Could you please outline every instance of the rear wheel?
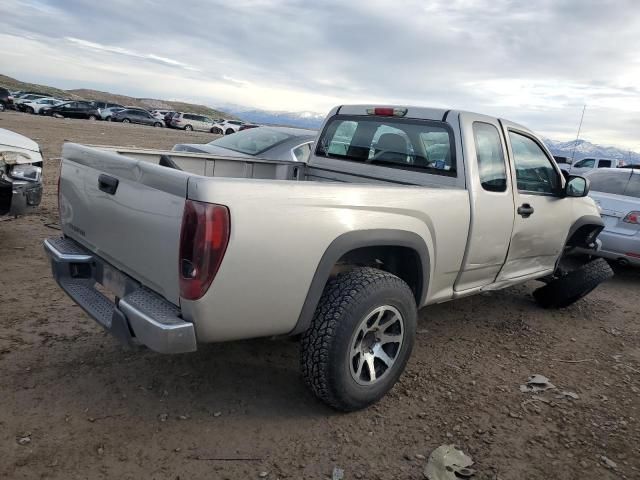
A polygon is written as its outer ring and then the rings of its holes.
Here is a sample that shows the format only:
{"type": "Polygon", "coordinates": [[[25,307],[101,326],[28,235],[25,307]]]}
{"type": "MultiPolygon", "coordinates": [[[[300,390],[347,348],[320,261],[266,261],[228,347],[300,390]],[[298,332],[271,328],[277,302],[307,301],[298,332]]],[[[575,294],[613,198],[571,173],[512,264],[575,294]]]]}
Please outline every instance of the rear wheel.
{"type": "Polygon", "coordinates": [[[226,136],[227,135],[229,135],[234,133],[236,132],[232,129],[230,128],[225,131],[226,136]]]}
{"type": "Polygon", "coordinates": [[[92,121],[95,121],[97,119],[96,115],[92,115],[94,114],[90,115],[89,115],[88,119],[92,121]]]}
{"type": "Polygon", "coordinates": [[[111,116],[107,116],[105,119],[105,121],[112,121],[112,117],[111,116]]]}
{"type": "Polygon", "coordinates": [[[185,131],[192,131],[193,129],[194,128],[190,125],[186,125],[184,128],[185,131]]]}
{"type": "Polygon", "coordinates": [[[349,411],[364,408],[376,402],[390,390],[403,372],[413,346],[417,316],[415,300],[412,291],[405,282],[390,273],[375,269],[359,267],[341,274],[329,282],[318,305],[310,327],[302,337],[301,362],[302,372],[305,382],[317,397],[335,409],[349,411]]]}
{"type": "Polygon", "coordinates": [[[152,125],[155,127],[161,127],[163,126],[162,123],[158,122],[156,122],[152,125]]]}
{"type": "Polygon", "coordinates": [[[34,114],[35,112],[33,108],[29,106],[28,108],[27,106],[25,110],[27,113],[34,114]]]}
{"type": "Polygon", "coordinates": [[[574,303],[587,295],[596,288],[599,284],[613,276],[613,272],[606,260],[599,258],[582,265],[570,271],[561,271],[560,276],[550,281],[544,286],[534,291],[533,295],[538,304],[545,308],[564,308],[574,303]]]}
{"type": "Polygon", "coordinates": [[[129,119],[128,118],[124,118],[122,121],[122,123],[131,123],[129,119]]]}
{"type": "Polygon", "coordinates": [[[213,127],[210,131],[211,133],[216,134],[221,134],[223,133],[221,129],[217,127],[213,127]]]}

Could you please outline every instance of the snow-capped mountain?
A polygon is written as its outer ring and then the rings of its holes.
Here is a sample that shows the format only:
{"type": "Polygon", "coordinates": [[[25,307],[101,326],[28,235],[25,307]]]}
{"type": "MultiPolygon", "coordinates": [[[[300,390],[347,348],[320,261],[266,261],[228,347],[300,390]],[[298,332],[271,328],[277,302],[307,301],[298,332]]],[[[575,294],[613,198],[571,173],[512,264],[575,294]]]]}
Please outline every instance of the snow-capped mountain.
{"type": "Polygon", "coordinates": [[[225,110],[230,113],[245,121],[263,124],[290,126],[302,128],[317,129],[321,124],[325,116],[324,114],[306,111],[300,112],[274,111],[251,109],[235,106],[224,106],[225,110]]]}
{"type": "Polygon", "coordinates": [[[553,140],[545,138],[544,142],[553,155],[562,156],[572,159],[572,153],[575,161],[585,158],[616,159],[621,159],[634,164],[640,164],[640,153],[631,151],[613,146],[606,146],[594,144],[586,140],[575,140],[563,142],[553,140]],[[575,155],[573,153],[575,146],[575,155]]]}

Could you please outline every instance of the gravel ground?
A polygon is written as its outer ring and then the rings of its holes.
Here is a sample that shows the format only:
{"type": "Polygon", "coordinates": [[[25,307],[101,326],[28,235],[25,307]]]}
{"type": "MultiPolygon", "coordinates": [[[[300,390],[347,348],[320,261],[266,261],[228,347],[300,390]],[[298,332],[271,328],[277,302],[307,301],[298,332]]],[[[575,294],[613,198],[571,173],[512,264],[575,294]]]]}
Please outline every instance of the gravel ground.
{"type": "Polygon", "coordinates": [[[334,467],[343,468],[347,479],[420,479],[428,453],[441,444],[456,444],[474,458],[477,479],[640,479],[640,270],[616,268],[616,276],[579,303],[562,311],[543,311],[533,303],[531,294],[537,282],[422,309],[413,356],[400,382],[379,404],[365,411],[344,415],[329,410],[306,391],[299,376],[297,343],[287,340],[258,340],[206,346],[191,355],[164,356],[148,351],[126,351],[82,312],[52,281],[41,240],[59,233],[46,225],[57,221],[56,186],[61,144],[66,141],[162,148],[181,142],[207,142],[213,135],[111,123],[52,119],[7,112],[0,114],[0,125],[36,139],[44,150],[46,183],[42,207],[28,216],[0,223],[0,478],[119,479],[330,478],[334,467]],[[518,388],[532,374],[546,375],[558,388],[535,396],[518,388]],[[561,391],[574,392],[578,398],[559,397],[561,391]]]}

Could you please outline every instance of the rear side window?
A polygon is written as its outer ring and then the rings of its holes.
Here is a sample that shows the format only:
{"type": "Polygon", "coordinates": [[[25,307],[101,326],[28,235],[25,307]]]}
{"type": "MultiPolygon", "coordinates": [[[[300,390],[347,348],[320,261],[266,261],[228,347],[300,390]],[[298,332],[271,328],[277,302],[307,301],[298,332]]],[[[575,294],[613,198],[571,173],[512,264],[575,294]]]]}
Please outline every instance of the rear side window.
{"type": "Polygon", "coordinates": [[[514,160],[518,190],[522,192],[527,192],[541,194],[553,194],[558,191],[560,183],[559,175],[553,166],[550,160],[540,146],[531,138],[522,134],[513,131],[509,131],[509,139],[511,144],[514,160]]]}
{"type": "Polygon", "coordinates": [[[499,133],[495,126],[482,122],[473,122],[473,128],[478,167],[481,184],[484,190],[495,192],[502,192],[506,191],[507,184],[506,175],[506,169],[503,152],[502,144],[499,133]]]}
{"type": "Polygon", "coordinates": [[[597,172],[590,175],[588,177],[591,182],[590,186],[590,190],[600,192],[621,195],[625,195],[625,189],[629,182],[630,172],[622,170],[620,171],[617,170],[613,171],[607,171],[597,172]]]}
{"type": "Polygon", "coordinates": [[[389,117],[335,116],[326,126],[319,140],[316,154],[321,157],[332,158],[372,165],[409,170],[448,176],[456,176],[456,168],[452,134],[445,123],[440,122],[404,119],[389,117]]]}
{"type": "Polygon", "coordinates": [[[633,174],[631,178],[628,183],[624,193],[625,195],[640,198],[640,174],[633,174]]]}
{"type": "Polygon", "coordinates": [[[612,161],[610,160],[599,160],[598,164],[598,168],[610,168],[612,165],[612,161]]]}

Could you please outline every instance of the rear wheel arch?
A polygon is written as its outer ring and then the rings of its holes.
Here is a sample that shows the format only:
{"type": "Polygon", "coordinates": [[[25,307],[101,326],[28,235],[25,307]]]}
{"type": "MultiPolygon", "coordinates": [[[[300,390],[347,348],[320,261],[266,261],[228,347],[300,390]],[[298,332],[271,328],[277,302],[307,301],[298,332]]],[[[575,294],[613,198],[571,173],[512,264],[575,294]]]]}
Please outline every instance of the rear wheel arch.
{"type": "Polygon", "coordinates": [[[334,275],[354,267],[368,266],[389,272],[397,276],[407,283],[412,290],[418,308],[426,297],[430,273],[430,260],[429,251],[423,238],[413,232],[391,229],[374,229],[350,232],[340,235],[328,246],[317,267],[296,325],[289,335],[295,335],[303,332],[309,327],[318,303],[327,284],[334,275]]]}

